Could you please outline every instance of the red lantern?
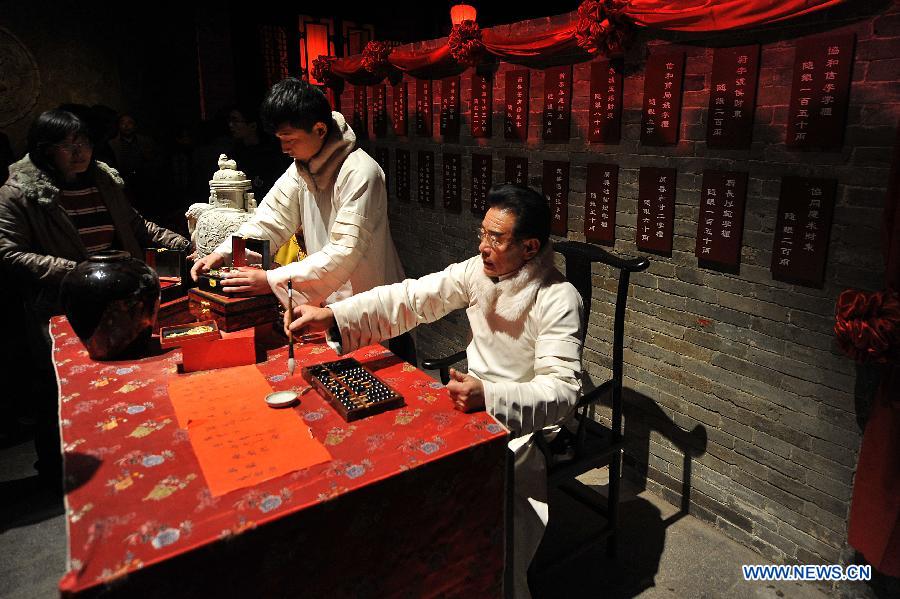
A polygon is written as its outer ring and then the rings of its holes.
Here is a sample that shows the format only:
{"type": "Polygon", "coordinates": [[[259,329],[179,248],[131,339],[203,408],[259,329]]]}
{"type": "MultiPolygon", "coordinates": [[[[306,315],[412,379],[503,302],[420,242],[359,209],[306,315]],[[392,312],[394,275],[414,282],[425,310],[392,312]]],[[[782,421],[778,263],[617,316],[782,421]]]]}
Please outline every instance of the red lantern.
{"type": "Polygon", "coordinates": [[[451,19],[453,26],[457,26],[461,23],[466,20],[476,21],[477,11],[475,7],[464,3],[458,4],[451,7],[450,12],[451,19]]]}

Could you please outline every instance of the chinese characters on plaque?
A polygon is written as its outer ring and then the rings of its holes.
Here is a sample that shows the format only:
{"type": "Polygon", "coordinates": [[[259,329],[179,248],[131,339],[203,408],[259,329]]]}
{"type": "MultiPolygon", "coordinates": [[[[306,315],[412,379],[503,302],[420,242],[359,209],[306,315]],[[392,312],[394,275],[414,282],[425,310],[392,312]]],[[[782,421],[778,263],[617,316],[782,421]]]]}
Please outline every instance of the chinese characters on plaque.
{"type": "Polygon", "coordinates": [[[516,70],[507,72],[505,76],[505,103],[506,107],[505,114],[505,130],[504,135],[505,139],[514,140],[525,142],[527,138],[529,102],[529,91],[530,79],[529,70],[516,70]]]}
{"type": "Polygon", "coordinates": [[[374,85],[372,90],[373,106],[373,133],[375,138],[385,138],[387,131],[387,102],[386,87],[384,84],[374,85]]]}
{"type": "Polygon", "coordinates": [[[735,149],[748,148],[751,144],[759,66],[760,47],[756,45],[715,49],[712,69],[707,132],[707,143],[708,147],[735,149]]]}
{"type": "Polygon", "coordinates": [[[375,155],[374,157],[376,161],[383,170],[385,178],[385,188],[389,197],[389,149],[385,147],[377,147],[375,150],[375,155]]]}
{"type": "Polygon", "coordinates": [[[445,209],[451,212],[458,213],[461,211],[461,154],[457,153],[443,153],[443,204],[445,209]]]}
{"type": "Polygon", "coordinates": [[[614,164],[593,163],[588,165],[587,170],[585,208],[584,232],[586,241],[611,246],[615,241],[616,210],[619,166],[614,164]]]}
{"type": "Polygon", "coordinates": [[[395,171],[396,187],[396,194],[399,200],[406,202],[411,201],[410,194],[410,154],[409,150],[401,149],[397,148],[395,155],[396,165],[395,171]]]}
{"type": "Polygon", "coordinates": [[[509,156],[505,158],[505,178],[503,182],[520,185],[528,185],[528,157],[513,157],[509,156]]]}
{"type": "Polygon", "coordinates": [[[832,179],[820,179],[796,177],[784,177],[782,181],[772,254],[772,279],[821,289],[823,283],[834,204],[837,181],[832,179]]]}
{"type": "Polygon", "coordinates": [[[431,80],[425,79],[416,79],[415,127],[417,136],[431,137],[433,132],[432,103],[432,84],[431,80]]]}
{"type": "Polygon", "coordinates": [[[644,91],[641,128],[641,144],[653,146],[677,144],[680,125],[681,95],[685,56],[683,52],[669,54],[654,54],[649,57],[645,68],[644,91]]]}
{"type": "Polygon", "coordinates": [[[621,126],[623,79],[623,61],[619,59],[593,62],[591,66],[588,126],[589,126],[588,139],[589,143],[605,143],[614,144],[619,142],[621,138],[621,126]]]}
{"type": "Polygon", "coordinates": [[[741,172],[728,172],[707,170],[703,172],[696,239],[695,254],[701,267],[734,272],[739,269],[748,174],[741,172]]]}
{"type": "Polygon", "coordinates": [[[569,141],[570,133],[571,115],[572,65],[548,68],[544,72],[544,87],[542,133],[543,141],[564,143],[569,141]]]}
{"type": "Polygon", "coordinates": [[[476,73],[472,74],[471,92],[471,134],[473,138],[490,138],[492,134],[492,110],[493,78],[489,75],[482,75],[476,73]]]}
{"type": "Polygon", "coordinates": [[[492,184],[492,158],[490,154],[480,154],[472,153],[472,161],[471,204],[471,210],[473,214],[483,216],[487,210],[487,204],[486,195],[492,184]]]}
{"type": "Polygon", "coordinates": [[[418,200],[420,204],[425,204],[430,206],[434,205],[434,151],[419,151],[417,164],[418,182],[418,200]]]}
{"type": "Polygon", "coordinates": [[[394,131],[397,136],[408,136],[408,85],[406,81],[402,81],[392,87],[392,118],[394,131]]]}
{"type": "Polygon", "coordinates": [[[353,103],[352,127],[357,136],[361,138],[367,137],[368,128],[367,107],[367,100],[366,87],[361,85],[354,86],[353,103]]]}
{"type": "Polygon", "coordinates": [[[459,139],[460,127],[460,77],[449,77],[442,80],[441,85],[441,89],[440,134],[444,141],[455,141],[459,139]]]}
{"type": "Polygon", "coordinates": [[[850,33],[801,40],[797,46],[794,66],[792,91],[789,107],[786,146],[803,149],[809,148],[839,150],[843,142],[849,95],[855,36],[850,33]]]}
{"type": "Polygon", "coordinates": [[[670,255],[672,250],[673,238],[676,170],[669,168],[641,167],[639,174],[639,187],[636,229],[636,246],[641,250],[670,255]]]}
{"type": "Polygon", "coordinates": [[[569,179],[569,162],[557,161],[543,161],[543,193],[547,200],[552,214],[551,233],[562,236],[567,236],[567,230],[569,179]]]}

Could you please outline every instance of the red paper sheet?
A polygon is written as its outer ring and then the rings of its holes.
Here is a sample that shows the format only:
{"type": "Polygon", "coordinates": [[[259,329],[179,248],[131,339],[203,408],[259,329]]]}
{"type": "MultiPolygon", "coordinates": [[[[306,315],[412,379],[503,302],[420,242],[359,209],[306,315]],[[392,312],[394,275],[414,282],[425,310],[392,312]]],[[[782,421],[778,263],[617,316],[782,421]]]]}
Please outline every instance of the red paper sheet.
{"type": "Polygon", "coordinates": [[[168,390],[180,427],[188,429],[192,445],[212,495],[218,496],[332,459],[324,446],[313,438],[307,427],[293,410],[275,410],[267,406],[263,398],[273,391],[256,365],[249,365],[181,376],[169,382],[168,390]]]}

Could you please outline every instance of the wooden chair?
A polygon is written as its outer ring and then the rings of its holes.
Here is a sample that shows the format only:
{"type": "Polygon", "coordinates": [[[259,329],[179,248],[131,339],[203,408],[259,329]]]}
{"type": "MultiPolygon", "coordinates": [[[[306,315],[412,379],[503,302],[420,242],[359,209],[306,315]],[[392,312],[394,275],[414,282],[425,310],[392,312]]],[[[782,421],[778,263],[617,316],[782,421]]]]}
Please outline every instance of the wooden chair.
{"type": "MultiPolygon", "coordinates": [[[[622,424],[623,409],[622,399],[624,325],[627,299],[631,273],[645,271],[651,263],[645,258],[622,259],[597,246],[581,242],[567,241],[554,244],[554,249],[565,257],[567,278],[581,294],[587,321],[589,321],[592,294],[591,267],[592,263],[601,263],[619,271],[613,331],[612,378],[580,397],[576,406],[577,430],[573,433],[565,428],[549,443],[543,435],[535,435],[536,442],[547,458],[548,482],[550,486],[558,486],[605,519],[606,524],[600,532],[573,549],[557,562],[581,554],[606,538],[608,556],[615,556],[622,452],[625,445],[622,424]],[[576,479],[580,474],[609,465],[609,488],[606,498],[576,479]],[[612,409],[611,420],[609,428],[591,418],[590,409],[607,396],[612,409]]],[[[423,360],[422,368],[439,370],[442,383],[449,383],[449,367],[465,358],[465,352],[461,351],[449,357],[423,360]]]]}

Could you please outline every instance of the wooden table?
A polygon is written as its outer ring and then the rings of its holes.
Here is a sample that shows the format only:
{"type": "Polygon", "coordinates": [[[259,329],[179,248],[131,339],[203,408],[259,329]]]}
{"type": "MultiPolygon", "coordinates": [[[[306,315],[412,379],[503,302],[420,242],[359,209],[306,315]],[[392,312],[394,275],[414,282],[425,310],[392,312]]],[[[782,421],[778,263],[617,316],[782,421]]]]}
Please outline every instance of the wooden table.
{"type": "MultiPolygon", "coordinates": [[[[305,393],[295,415],[330,452],[332,460],[214,498],[208,489],[187,430],[180,428],[168,392],[168,383],[176,374],[181,352],[177,349],[135,361],[93,362],[63,316],[50,322],[60,394],[60,420],[65,457],[68,571],[59,584],[62,596],[190,596],[415,597],[438,596],[493,597],[500,596],[503,558],[503,509],[506,430],[484,412],[467,415],[454,410],[444,387],[377,344],[351,354],[404,396],[406,406],[348,424],[314,392],[305,393]]],[[[257,366],[275,391],[306,386],[300,376],[287,377],[285,346],[267,352],[268,359],[257,366]]],[[[296,348],[297,368],[337,358],[325,344],[302,344],[296,348]]]]}

